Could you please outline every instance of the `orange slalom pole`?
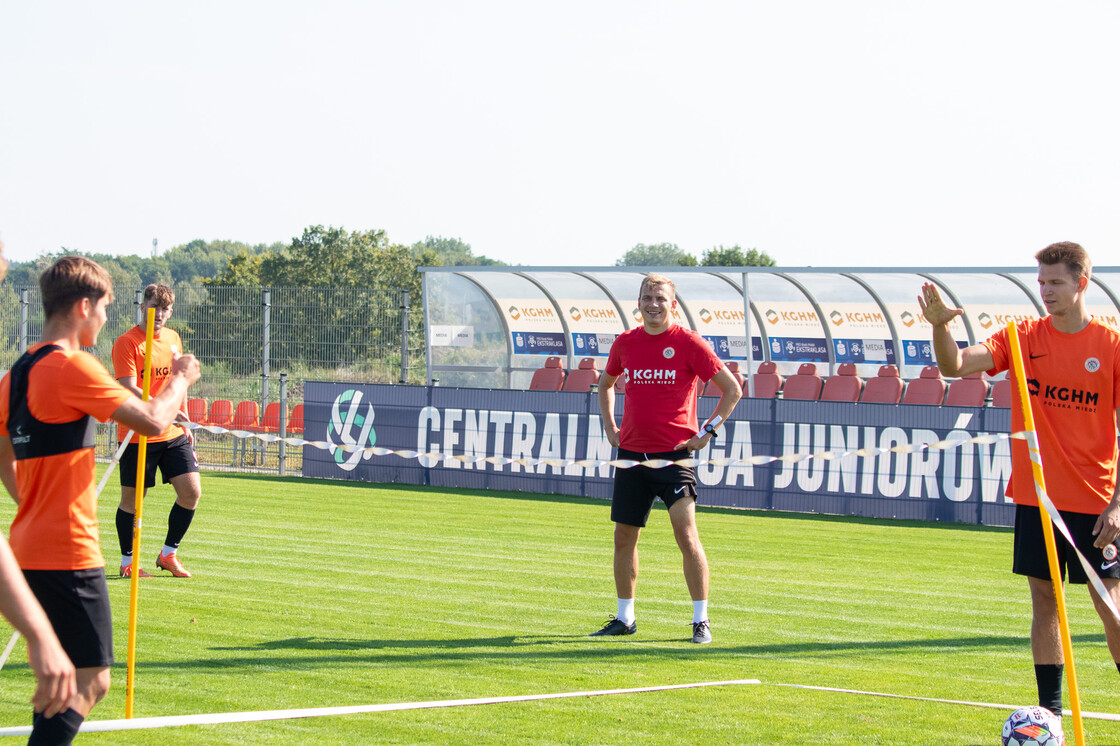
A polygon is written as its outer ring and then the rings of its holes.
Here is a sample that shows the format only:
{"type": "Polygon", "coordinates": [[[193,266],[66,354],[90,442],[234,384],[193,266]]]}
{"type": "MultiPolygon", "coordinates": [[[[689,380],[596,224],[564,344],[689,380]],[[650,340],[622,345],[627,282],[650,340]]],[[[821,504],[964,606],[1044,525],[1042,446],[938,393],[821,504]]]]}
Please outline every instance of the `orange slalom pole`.
{"type": "Polygon", "coordinates": [[[1012,369],[1016,379],[1020,405],[1024,418],[1024,428],[1029,434],[1028,446],[1030,450],[1033,475],[1036,487],[1050,573],[1056,599],[1063,653],[1067,668],[1071,707],[1074,720],[1074,732],[1077,746],[1085,746],[1084,733],[1070,633],[1065,604],[1062,580],[1057,561],[1054,531],[1050,517],[1042,504],[1046,491],[1041,458],[1026,381],[1018,333],[1014,322],[1008,322],[1007,331],[1012,353],[1011,357],[1012,369]]]}
{"type": "MultiPolygon", "coordinates": [[[[133,562],[131,575],[128,632],[126,697],[125,704],[125,718],[132,718],[135,681],[135,649],[137,625],[139,581],[140,576],[139,567],[143,499],[145,487],[146,457],[147,436],[140,435],[138,441],[137,475],[136,479],[132,552],[133,562]]],[[[150,397],[150,386],[152,363],[152,350],[154,334],[154,309],[147,309],[144,372],[142,386],[142,401],[148,401],[150,397]]]]}

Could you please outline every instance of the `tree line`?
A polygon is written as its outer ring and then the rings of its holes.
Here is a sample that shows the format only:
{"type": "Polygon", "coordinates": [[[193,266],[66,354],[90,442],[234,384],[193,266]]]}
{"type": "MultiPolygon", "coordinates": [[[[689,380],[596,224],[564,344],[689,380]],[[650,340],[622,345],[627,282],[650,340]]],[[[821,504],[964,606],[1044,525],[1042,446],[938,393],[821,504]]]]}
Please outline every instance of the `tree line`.
{"type": "MultiPolygon", "coordinates": [[[[172,248],[156,256],[118,255],[75,252],[64,248],[27,262],[12,262],[7,276],[11,286],[36,285],[41,272],[60,256],[78,254],[93,259],[107,269],[118,287],[142,287],[153,282],[215,286],[302,287],[363,287],[385,294],[406,288],[419,300],[421,283],[418,266],[505,266],[504,262],[473,253],[471,246],[460,239],[430,236],[409,246],[391,242],[384,230],[348,231],[340,227],[311,225],[289,243],[253,244],[227,240],[205,241],[199,239],[172,248]]],[[[617,261],[616,266],[775,266],[775,262],[766,252],[719,245],[703,252],[699,259],[672,243],[638,244],[617,261]]]]}

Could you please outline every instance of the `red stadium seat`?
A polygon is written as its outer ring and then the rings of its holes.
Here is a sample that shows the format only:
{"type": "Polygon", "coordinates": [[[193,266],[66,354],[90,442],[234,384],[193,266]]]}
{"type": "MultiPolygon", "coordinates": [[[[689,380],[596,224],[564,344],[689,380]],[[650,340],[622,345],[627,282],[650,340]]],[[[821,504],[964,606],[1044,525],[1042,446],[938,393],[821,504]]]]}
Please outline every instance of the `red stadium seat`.
{"type": "Polygon", "coordinates": [[[991,386],[992,402],[993,407],[1011,408],[1013,399],[1010,379],[1005,378],[994,381],[991,386]]]}
{"type": "Polygon", "coordinates": [[[753,398],[774,398],[782,391],[784,380],[782,376],[778,374],[776,364],[770,360],[759,364],[758,370],[753,376],[753,398]]]}
{"type": "Polygon", "coordinates": [[[977,372],[955,380],[949,384],[945,400],[945,406],[967,406],[976,407],[983,406],[988,393],[989,387],[988,383],[983,380],[981,373],[977,372]]]}
{"type": "Polygon", "coordinates": [[[821,377],[817,374],[815,363],[803,363],[796,374],[787,379],[783,388],[783,398],[789,400],[818,400],[823,383],[821,377]]]}
{"type": "Polygon", "coordinates": [[[304,430],[304,405],[301,403],[295,405],[292,410],[290,418],[286,425],[286,432],[289,436],[294,433],[298,434],[302,434],[304,430]]]}
{"type": "Polygon", "coordinates": [[[561,390],[565,379],[565,373],[562,360],[555,356],[551,356],[546,359],[544,366],[534,372],[529,388],[531,390],[556,391],[561,390]]]}
{"type": "Polygon", "coordinates": [[[190,398],[187,402],[187,414],[192,423],[201,424],[206,424],[206,417],[207,403],[204,398],[190,398]]]}
{"type": "Polygon", "coordinates": [[[259,404],[255,401],[242,401],[238,403],[231,420],[231,429],[253,431],[259,428],[260,423],[259,412],[259,404]]]}
{"type": "Polygon", "coordinates": [[[947,384],[941,376],[937,366],[931,365],[923,367],[920,377],[909,382],[903,395],[902,404],[941,405],[944,401],[947,384]]]}
{"type": "Polygon", "coordinates": [[[881,366],[876,377],[868,379],[865,385],[859,401],[863,403],[881,403],[898,404],[901,399],[904,387],[899,375],[898,367],[890,364],[881,366]]]}
{"type": "Polygon", "coordinates": [[[855,365],[851,363],[843,363],[838,366],[836,374],[829,377],[825,380],[822,389],[820,399],[826,401],[858,402],[863,388],[863,381],[856,373],[855,365]]]}
{"type": "Polygon", "coordinates": [[[599,376],[596,359],[588,357],[580,360],[578,368],[567,374],[562,387],[562,391],[586,392],[590,390],[591,385],[597,383],[599,376]]]}
{"type": "Polygon", "coordinates": [[[281,406],[280,402],[270,402],[266,406],[259,425],[256,431],[268,433],[279,433],[280,423],[281,406]]]}
{"type": "Polygon", "coordinates": [[[229,427],[232,419],[233,411],[233,403],[229,400],[219,399],[213,401],[210,406],[209,413],[206,418],[205,424],[218,427],[229,427]]]}

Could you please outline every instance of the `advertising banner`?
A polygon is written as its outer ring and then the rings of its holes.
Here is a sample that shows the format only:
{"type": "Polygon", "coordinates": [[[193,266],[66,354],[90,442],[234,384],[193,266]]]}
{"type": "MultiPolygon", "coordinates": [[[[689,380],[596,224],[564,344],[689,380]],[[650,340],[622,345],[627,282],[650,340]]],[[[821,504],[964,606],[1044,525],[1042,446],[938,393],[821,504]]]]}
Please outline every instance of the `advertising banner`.
{"type": "Polygon", "coordinates": [[[626,327],[615,305],[610,300],[568,299],[557,298],[557,303],[566,313],[568,327],[571,333],[573,354],[579,357],[592,356],[606,356],[614,340],[626,327]]]}
{"type": "Polygon", "coordinates": [[[737,301],[690,301],[688,307],[696,322],[696,331],[705,337],[722,360],[747,360],[746,335],[743,302],[737,301]]]}
{"type": "MultiPolygon", "coordinates": [[[[1010,526],[1014,507],[1003,495],[1010,476],[1010,447],[1007,438],[990,443],[966,442],[982,434],[1007,433],[1010,411],[1002,408],[965,408],[743,399],[715,442],[698,454],[699,504],[703,505],[1010,526]],[[859,449],[883,449],[879,455],[797,459],[796,454],[840,453],[859,449]],[[956,444],[944,449],[928,447],[944,440],[956,444]],[[786,457],[777,462],[757,457],[786,457]]],[[[327,450],[304,445],[303,476],[362,481],[610,497],[614,468],[607,463],[616,455],[602,432],[596,394],[309,382],[305,386],[305,438],[329,443],[327,450]],[[405,452],[377,455],[345,447],[405,452]],[[556,463],[516,464],[516,460],[551,460],[556,463]]],[[[717,401],[700,398],[700,417],[708,416],[717,401]]],[[[619,417],[625,407],[625,395],[616,400],[619,417]]]]}
{"type": "Polygon", "coordinates": [[[553,306],[541,299],[498,298],[496,302],[510,329],[513,352],[519,354],[565,355],[567,353],[562,324],[553,306]]]}

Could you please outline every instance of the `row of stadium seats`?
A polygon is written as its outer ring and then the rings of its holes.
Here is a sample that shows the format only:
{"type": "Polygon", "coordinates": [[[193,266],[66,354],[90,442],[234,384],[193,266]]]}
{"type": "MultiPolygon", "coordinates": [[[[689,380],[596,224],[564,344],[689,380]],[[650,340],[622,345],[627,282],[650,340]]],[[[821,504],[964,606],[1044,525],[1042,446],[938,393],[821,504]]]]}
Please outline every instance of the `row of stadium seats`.
{"type": "MultiPolygon", "coordinates": [[[[260,416],[259,404],[254,401],[241,401],[234,407],[232,401],[223,399],[214,400],[208,407],[205,398],[190,398],[187,404],[187,413],[193,423],[252,432],[279,433],[280,425],[281,404],[277,402],[267,403],[263,416],[260,416]]],[[[296,404],[287,419],[286,434],[303,433],[303,404],[296,404]]]]}
{"type": "Polygon", "coordinates": [[[991,385],[978,373],[948,382],[941,376],[937,366],[924,366],[919,377],[906,383],[900,378],[897,365],[882,365],[876,377],[864,381],[856,375],[855,365],[850,363],[839,364],[836,375],[823,378],[817,374],[815,363],[803,363],[796,374],[783,379],[772,362],[761,363],[754,377],[755,397],[762,398],[780,396],[784,399],[957,406],[984,406],[990,394],[992,406],[1011,407],[1010,381],[1003,379],[994,381],[991,385]]]}
{"type": "MultiPolygon", "coordinates": [[[[992,406],[1007,407],[1011,406],[1010,385],[1006,379],[994,381],[991,385],[978,373],[948,382],[942,378],[937,366],[925,366],[918,378],[906,383],[900,378],[897,365],[882,365],[876,377],[863,381],[857,374],[853,363],[839,364],[836,375],[821,377],[814,363],[803,363],[796,374],[785,378],[777,373],[775,363],[761,362],[753,378],[754,398],[779,398],[799,400],[843,401],[869,403],[892,403],[959,406],[984,406],[990,394],[992,406]]],[[[547,358],[543,367],[534,372],[529,390],[587,392],[599,379],[596,358],[582,358],[576,371],[566,372],[562,358],[554,356],[547,358]]],[[[697,395],[719,397],[720,391],[712,380],[705,384],[698,384],[697,395]]],[[[743,386],[744,380],[737,362],[729,361],[726,366],[743,386]]],[[[619,377],[614,388],[621,393],[624,389],[624,382],[619,377]]]]}

